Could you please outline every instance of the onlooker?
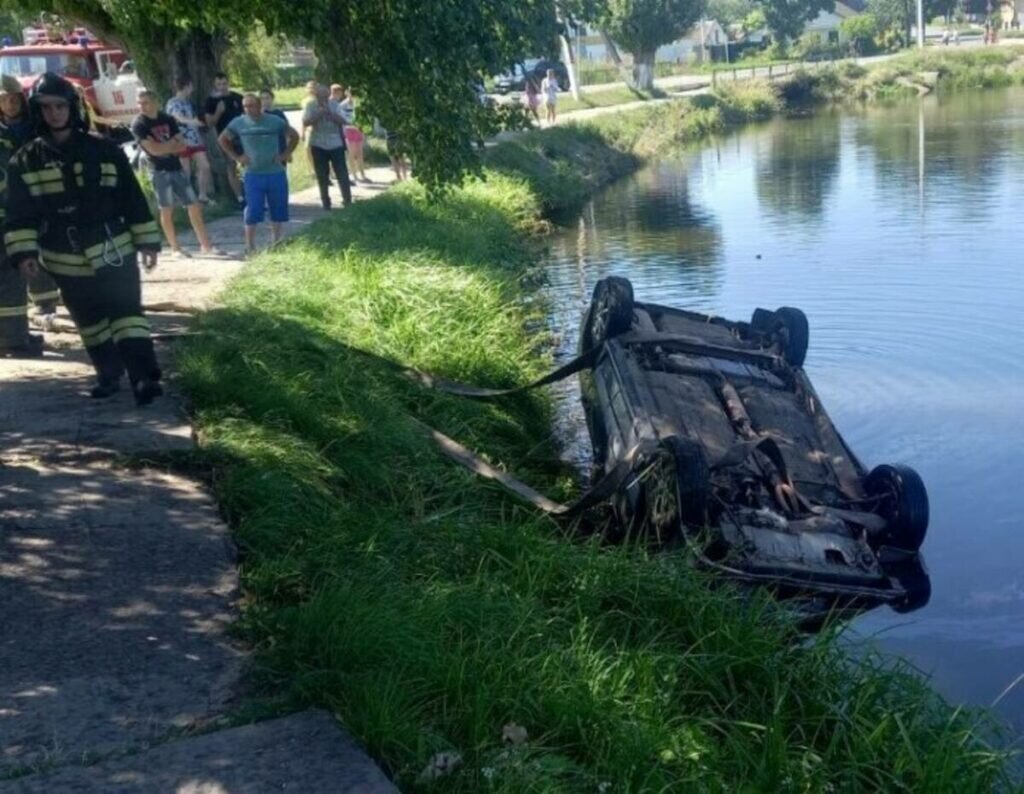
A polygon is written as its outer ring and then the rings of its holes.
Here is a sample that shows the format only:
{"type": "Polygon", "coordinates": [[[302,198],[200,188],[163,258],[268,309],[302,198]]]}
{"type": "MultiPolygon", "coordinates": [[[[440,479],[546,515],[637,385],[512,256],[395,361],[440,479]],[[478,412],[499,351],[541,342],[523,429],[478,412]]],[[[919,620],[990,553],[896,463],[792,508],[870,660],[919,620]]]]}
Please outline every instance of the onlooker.
{"type": "Polygon", "coordinates": [[[162,228],[172,251],[183,257],[191,257],[179,246],[172,212],[176,206],[184,206],[204,255],[225,255],[212,246],[204,222],[203,211],[181,162],[181,155],[187,147],[177,121],[170,115],[160,110],[156,96],[151,90],[141,90],[138,95],[141,112],[132,123],[132,132],[142,149],[146,152],[162,228]]]}
{"type": "Polygon", "coordinates": [[[405,157],[404,145],[398,132],[388,130],[386,133],[386,144],[387,150],[397,181],[404,181],[408,179],[408,166],[405,157]]]}
{"type": "Polygon", "coordinates": [[[318,86],[314,102],[307,104],[303,113],[303,127],[309,129],[309,147],[320,192],[322,206],[327,210],[332,206],[329,191],[329,174],[332,167],[341,192],[344,205],[349,206],[352,201],[350,181],[345,159],[345,141],[343,134],[344,120],[338,103],[330,97],[328,87],[318,86]]]}
{"type": "Polygon", "coordinates": [[[195,110],[190,100],[193,89],[192,79],[180,75],[175,81],[176,94],[166,102],[165,111],[177,121],[186,147],[178,155],[187,177],[191,182],[194,171],[199,203],[208,204],[211,190],[212,174],[206,147],[200,131],[202,124],[196,116],[195,110]]]}
{"type": "MultiPolygon", "coordinates": [[[[264,113],[275,116],[288,123],[286,115],[283,111],[274,107],[275,95],[273,91],[269,88],[262,88],[259,94],[264,113]]],[[[279,138],[279,147],[282,152],[286,151],[287,141],[283,131],[279,138]]]]}
{"type": "MultiPolygon", "coordinates": [[[[303,112],[308,105],[316,102],[316,94],[319,83],[314,80],[310,80],[305,84],[306,95],[301,104],[303,112]]],[[[312,154],[308,145],[308,138],[312,129],[302,126],[300,134],[305,150],[307,162],[311,170],[314,168],[312,154]]]]}
{"type": "Polygon", "coordinates": [[[549,124],[555,124],[556,122],[559,86],[554,69],[549,69],[541,85],[541,92],[544,96],[546,109],[546,119],[549,124]]]}
{"type": "Polygon", "coordinates": [[[331,88],[331,96],[339,105],[345,124],[343,131],[346,145],[349,167],[349,172],[359,181],[366,183],[373,182],[366,175],[364,159],[364,153],[365,135],[355,123],[355,108],[354,97],[351,89],[344,90],[339,84],[333,84],[331,88]]]}
{"type": "Polygon", "coordinates": [[[233,120],[217,139],[227,157],[245,167],[244,181],[246,202],[244,221],[247,253],[254,253],[256,226],[263,222],[265,205],[269,205],[272,243],[279,242],[282,234],[282,224],[288,221],[288,185],[285,167],[299,141],[299,136],[287,123],[276,116],[263,113],[260,97],[248,92],[243,98],[244,115],[233,120]],[[279,137],[284,132],[287,144],[284,152],[280,151],[279,137]],[[235,143],[240,143],[243,154],[236,153],[235,143]]]}
{"type": "Polygon", "coordinates": [[[526,80],[525,103],[528,110],[538,124],[540,123],[539,110],[540,98],[537,84],[533,75],[528,75],[526,80]]]}
{"type": "MultiPolygon", "coordinates": [[[[214,76],[213,89],[204,106],[203,118],[206,125],[215,129],[219,137],[231,122],[243,114],[242,96],[236,92],[230,90],[227,74],[220,72],[214,76]]],[[[244,203],[242,190],[237,171],[234,166],[234,157],[228,164],[225,170],[230,187],[240,205],[244,203]]]]}

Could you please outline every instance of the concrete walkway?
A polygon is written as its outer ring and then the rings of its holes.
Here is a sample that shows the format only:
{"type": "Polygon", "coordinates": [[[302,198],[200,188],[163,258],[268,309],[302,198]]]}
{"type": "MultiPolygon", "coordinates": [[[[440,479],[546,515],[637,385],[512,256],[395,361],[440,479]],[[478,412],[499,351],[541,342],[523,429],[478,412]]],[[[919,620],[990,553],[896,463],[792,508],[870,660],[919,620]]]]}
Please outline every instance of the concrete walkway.
{"type": "MultiPolygon", "coordinates": [[[[229,729],[227,719],[242,700],[247,650],[231,638],[229,628],[238,616],[239,585],[234,547],[212,496],[196,480],[155,467],[126,468],[124,456],[192,449],[192,431],[174,380],[173,352],[169,342],[158,342],[158,353],[168,374],[169,395],[144,410],[135,409],[128,390],[106,402],[84,396],[93,377],[70,321],[62,315],[60,332],[47,335],[48,353],[42,360],[0,360],[0,792],[258,792],[277,791],[377,793],[397,791],[329,714],[310,712],[229,729]]],[[[156,333],[184,331],[194,310],[211,305],[226,280],[241,269],[242,219],[232,216],[209,224],[215,242],[232,255],[219,259],[165,257],[144,280],[144,298],[156,333]]],[[[323,215],[315,188],[293,196],[292,234],[323,215]]],[[[370,170],[378,185],[354,190],[358,199],[387,188],[391,174],[385,169],[370,170]]],[[[195,241],[183,233],[181,241],[195,252],[195,241]]]]}

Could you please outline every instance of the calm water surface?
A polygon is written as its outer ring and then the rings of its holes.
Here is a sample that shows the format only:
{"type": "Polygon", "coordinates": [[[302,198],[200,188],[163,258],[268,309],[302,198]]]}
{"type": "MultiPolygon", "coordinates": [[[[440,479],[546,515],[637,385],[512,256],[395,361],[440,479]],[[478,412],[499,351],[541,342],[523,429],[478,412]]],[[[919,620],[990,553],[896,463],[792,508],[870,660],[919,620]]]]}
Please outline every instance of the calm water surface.
{"type": "MultiPolygon", "coordinates": [[[[926,609],[903,617],[883,608],[858,620],[856,629],[932,673],[941,691],[956,701],[990,704],[1024,672],[1024,224],[1024,90],[1014,90],[783,121],[751,129],[683,157],[657,163],[600,195],[555,238],[550,255],[551,295],[564,358],[575,350],[578,320],[595,281],[611,273],[631,278],[638,298],[746,320],[755,307],[799,306],[811,320],[811,345],[806,367],[835,422],[866,465],[905,461],[919,470],[929,490],[933,517],[924,549],[932,577],[933,597],[926,609]]],[[[569,454],[583,461],[590,453],[573,386],[562,398],[569,454]]],[[[999,711],[1024,728],[1023,681],[1000,700],[999,711]]]]}

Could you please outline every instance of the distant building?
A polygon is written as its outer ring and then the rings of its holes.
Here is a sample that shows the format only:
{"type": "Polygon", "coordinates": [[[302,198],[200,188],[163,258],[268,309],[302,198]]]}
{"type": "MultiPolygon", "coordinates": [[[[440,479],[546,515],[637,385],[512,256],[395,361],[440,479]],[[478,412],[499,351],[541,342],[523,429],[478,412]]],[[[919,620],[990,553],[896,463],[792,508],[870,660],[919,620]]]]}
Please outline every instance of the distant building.
{"type": "MultiPolygon", "coordinates": [[[[823,42],[834,43],[839,43],[843,40],[839,24],[846,18],[857,16],[859,12],[844,2],[836,2],[833,11],[821,11],[816,18],[807,23],[804,29],[803,37],[814,37],[823,42]]],[[[1024,0],[1018,0],[1018,2],[1024,2],[1024,0]]]]}
{"type": "MultiPolygon", "coordinates": [[[[724,48],[727,42],[726,32],[718,22],[713,20],[705,20],[696,25],[682,37],[672,43],[664,45],[656,51],[655,61],[659,63],[699,63],[710,57],[715,48],[724,48]]],[[[586,60],[605,62],[611,60],[604,42],[599,33],[584,30],[580,45],[581,57],[586,60]]]]}

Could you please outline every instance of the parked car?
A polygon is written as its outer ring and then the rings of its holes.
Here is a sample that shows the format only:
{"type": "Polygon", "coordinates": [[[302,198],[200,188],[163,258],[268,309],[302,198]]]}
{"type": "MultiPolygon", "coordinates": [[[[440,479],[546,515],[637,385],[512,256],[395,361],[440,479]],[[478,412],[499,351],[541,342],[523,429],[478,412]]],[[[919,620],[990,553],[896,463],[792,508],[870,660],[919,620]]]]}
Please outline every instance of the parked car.
{"type": "Polygon", "coordinates": [[[560,90],[565,91],[569,89],[570,85],[568,70],[564,64],[559,61],[544,59],[528,59],[521,64],[517,64],[512,71],[498,76],[495,80],[495,92],[502,94],[525,91],[527,78],[533,78],[539,88],[549,69],[554,69],[560,90]]]}
{"type": "Polygon", "coordinates": [[[749,322],[738,322],[635,300],[629,280],[609,277],[598,283],[582,323],[580,349],[594,362],[580,373],[584,407],[598,478],[627,463],[635,474],[611,498],[620,533],[662,547],[686,550],[697,565],[740,583],[767,586],[812,624],[828,614],[860,611],[886,603],[902,613],[922,607],[930,597],[930,583],[920,552],[929,520],[928,496],[920,476],[907,465],[883,464],[868,470],[856,457],[832,423],[803,368],[809,340],[808,320],[798,308],[756,309],[749,322]]]}

